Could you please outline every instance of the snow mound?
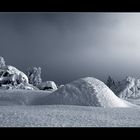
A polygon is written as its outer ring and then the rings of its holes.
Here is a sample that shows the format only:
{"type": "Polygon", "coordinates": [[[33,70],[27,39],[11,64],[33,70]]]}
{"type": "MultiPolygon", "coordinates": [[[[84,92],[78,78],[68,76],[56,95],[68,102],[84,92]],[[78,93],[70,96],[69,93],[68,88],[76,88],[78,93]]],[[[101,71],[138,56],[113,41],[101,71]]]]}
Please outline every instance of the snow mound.
{"type": "Polygon", "coordinates": [[[52,104],[71,105],[75,105],[86,106],[105,107],[132,107],[136,105],[134,105],[117,97],[103,82],[95,78],[91,77],[87,77],[85,78],[81,78],[66,85],[61,87],[57,90],[43,99],[39,101],[39,102],[43,104],[47,104],[52,105],[52,104]]]}

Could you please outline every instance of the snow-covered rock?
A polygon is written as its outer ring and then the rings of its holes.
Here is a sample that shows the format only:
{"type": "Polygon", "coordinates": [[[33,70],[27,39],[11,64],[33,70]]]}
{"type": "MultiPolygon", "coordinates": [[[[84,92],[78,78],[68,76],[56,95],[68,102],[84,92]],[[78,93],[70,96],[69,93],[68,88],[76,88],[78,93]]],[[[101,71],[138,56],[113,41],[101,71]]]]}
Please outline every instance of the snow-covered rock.
{"type": "Polygon", "coordinates": [[[127,107],[136,106],[124,100],[117,97],[103,82],[99,80],[92,77],[87,77],[85,78],[81,78],[66,85],[59,88],[54,92],[46,97],[46,100],[44,97],[42,101],[40,99],[40,104],[41,102],[44,104],[52,104],[71,105],[76,105],[101,107],[127,107]]]}
{"type": "Polygon", "coordinates": [[[45,81],[47,82],[43,82],[38,86],[40,90],[57,90],[57,87],[54,81],[45,81]]]}

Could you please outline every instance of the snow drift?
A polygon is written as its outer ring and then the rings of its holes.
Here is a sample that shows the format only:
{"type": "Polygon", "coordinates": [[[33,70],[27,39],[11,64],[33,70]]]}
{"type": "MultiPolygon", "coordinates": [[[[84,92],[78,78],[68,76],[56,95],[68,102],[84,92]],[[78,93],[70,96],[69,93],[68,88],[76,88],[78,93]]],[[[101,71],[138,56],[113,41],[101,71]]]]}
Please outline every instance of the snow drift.
{"type": "Polygon", "coordinates": [[[117,97],[104,83],[99,80],[92,77],[87,77],[85,78],[81,78],[66,85],[61,87],[57,90],[49,95],[45,97],[39,99],[34,103],[41,104],[47,104],[51,105],[53,104],[70,105],[75,105],[86,106],[105,107],[129,107],[136,106],[132,104],[117,97]]]}
{"type": "Polygon", "coordinates": [[[17,105],[15,106],[20,105],[33,105],[35,101],[39,98],[43,98],[52,93],[52,91],[35,90],[29,90],[21,89],[5,90],[1,90],[0,88],[0,106],[10,106],[15,105],[13,106],[17,105]]]}

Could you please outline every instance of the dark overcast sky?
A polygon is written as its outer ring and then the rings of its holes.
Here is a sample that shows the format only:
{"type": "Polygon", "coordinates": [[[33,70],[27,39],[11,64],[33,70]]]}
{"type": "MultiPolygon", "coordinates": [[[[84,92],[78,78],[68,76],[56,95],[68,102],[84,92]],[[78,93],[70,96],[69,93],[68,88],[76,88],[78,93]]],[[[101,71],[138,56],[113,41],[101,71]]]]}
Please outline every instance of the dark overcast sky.
{"type": "Polygon", "coordinates": [[[19,69],[25,72],[28,67],[33,66],[40,66],[42,69],[42,78],[45,80],[53,80],[57,83],[66,83],[81,77],[92,76],[104,81],[110,75],[117,79],[122,78],[128,75],[139,77],[140,75],[140,13],[90,13],[85,13],[0,13],[0,55],[4,57],[7,64],[15,66],[19,69]]]}

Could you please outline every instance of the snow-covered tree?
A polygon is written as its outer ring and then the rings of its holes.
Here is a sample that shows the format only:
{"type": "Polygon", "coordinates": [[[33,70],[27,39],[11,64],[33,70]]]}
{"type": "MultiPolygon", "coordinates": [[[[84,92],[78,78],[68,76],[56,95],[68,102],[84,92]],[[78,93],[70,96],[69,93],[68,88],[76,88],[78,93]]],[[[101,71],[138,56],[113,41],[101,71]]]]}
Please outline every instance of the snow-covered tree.
{"type": "Polygon", "coordinates": [[[0,58],[0,68],[6,67],[5,66],[5,61],[3,57],[1,55],[0,58]]]}
{"type": "Polygon", "coordinates": [[[41,68],[40,67],[36,68],[38,67],[32,67],[27,70],[27,74],[29,81],[29,83],[35,86],[37,86],[42,82],[41,75],[41,68]]]}
{"type": "Polygon", "coordinates": [[[106,86],[107,85],[110,89],[110,87],[115,85],[115,83],[113,79],[112,79],[110,75],[107,80],[106,86]]]}

